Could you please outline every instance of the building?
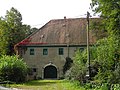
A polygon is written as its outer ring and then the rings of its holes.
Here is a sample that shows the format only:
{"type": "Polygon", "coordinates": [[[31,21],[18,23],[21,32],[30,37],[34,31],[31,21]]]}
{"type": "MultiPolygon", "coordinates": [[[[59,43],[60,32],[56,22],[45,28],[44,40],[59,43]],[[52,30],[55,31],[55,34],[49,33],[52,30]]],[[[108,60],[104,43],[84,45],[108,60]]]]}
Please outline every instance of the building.
{"type": "MultiPolygon", "coordinates": [[[[43,78],[41,79],[48,78],[55,78],[59,79],[59,78],[63,77],[63,67],[66,61],[66,57],[70,57],[72,59],[77,49],[84,50],[82,49],[86,48],[87,34],[86,35],[87,22],[86,18],[80,18],[66,19],[66,17],[63,18],[65,19],[61,19],[51,20],[42,27],[37,31],[32,34],[22,41],[15,45],[16,51],[17,54],[24,59],[24,60],[33,71],[33,75],[37,78],[43,78]]],[[[92,32],[90,30],[89,35],[89,41],[91,45],[96,42],[96,38],[92,32]]],[[[89,20],[96,20],[96,18],[92,18],[89,20]]]]}

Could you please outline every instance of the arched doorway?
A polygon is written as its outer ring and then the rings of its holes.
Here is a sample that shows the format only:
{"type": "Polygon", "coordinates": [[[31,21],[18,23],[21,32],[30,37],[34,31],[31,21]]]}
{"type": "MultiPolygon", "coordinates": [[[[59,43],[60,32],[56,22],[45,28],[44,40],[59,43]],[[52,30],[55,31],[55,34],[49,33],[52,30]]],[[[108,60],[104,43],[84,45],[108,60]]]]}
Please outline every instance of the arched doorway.
{"type": "Polygon", "coordinates": [[[56,79],[57,77],[57,68],[55,66],[49,65],[50,66],[46,66],[44,69],[44,78],[47,79],[56,79]]]}

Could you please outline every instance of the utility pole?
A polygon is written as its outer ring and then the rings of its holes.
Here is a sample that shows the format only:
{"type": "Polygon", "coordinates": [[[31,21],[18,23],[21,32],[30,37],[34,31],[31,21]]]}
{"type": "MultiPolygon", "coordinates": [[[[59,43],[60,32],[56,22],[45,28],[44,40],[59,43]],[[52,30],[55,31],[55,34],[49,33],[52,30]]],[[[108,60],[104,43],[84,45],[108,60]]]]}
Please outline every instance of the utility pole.
{"type": "Polygon", "coordinates": [[[88,64],[88,68],[89,80],[91,76],[90,63],[90,55],[89,51],[90,53],[89,44],[89,20],[90,14],[91,13],[87,12],[87,56],[88,64]]]}
{"type": "MultiPolygon", "coordinates": [[[[69,57],[69,40],[70,42],[69,38],[69,34],[66,35],[67,36],[68,42],[67,43],[68,55],[67,57],[69,57]]],[[[67,32],[69,33],[69,31],[67,32]]]]}
{"type": "Polygon", "coordinates": [[[66,41],[67,45],[67,53],[68,53],[67,57],[69,57],[69,51],[70,47],[69,49],[70,44],[69,46],[70,42],[70,38],[69,31],[67,24],[68,26],[68,23],[66,19],[66,15],[64,18],[65,22],[65,33],[66,37],[65,35],[66,39],[67,43],[66,41]],[[67,32],[67,33],[66,34],[66,32],[67,32]]]}

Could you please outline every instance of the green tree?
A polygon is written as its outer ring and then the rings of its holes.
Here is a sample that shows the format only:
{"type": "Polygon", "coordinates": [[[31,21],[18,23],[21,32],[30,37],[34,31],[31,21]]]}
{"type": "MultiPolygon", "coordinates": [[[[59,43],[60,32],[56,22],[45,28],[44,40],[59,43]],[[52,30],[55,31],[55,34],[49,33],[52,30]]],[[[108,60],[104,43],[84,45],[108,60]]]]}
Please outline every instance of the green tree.
{"type": "Polygon", "coordinates": [[[14,52],[14,44],[15,44],[20,41],[24,38],[24,30],[22,28],[22,21],[21,23],[22,18],[21,14],[17,10],[12,7],[10,10],[11,11],[7,11],[6,16],[4,18],[2,17],[1,16],[0,23],[1,28],[0,26],[0,33],[1,31],[0,36],[1,37],[0,39],[1,43],[0,41],[0,48],[1,54],[7,54],[12,55],[14,52]]]}
{"type": "Polygon", "coordinates": [[[34,32],[35,32],[39,29],[35,28],[31,28],[31,26],[29,25],[24,24],[22,27],[25,32],[25,37],[27,37],[28,36],[34,32]]]}
{"type": "Polygon", "coordinates": [[[94,12],[97,13],[102,13],[100,15],[103,19],[104,25],[105,23],[106,30],[108,30],[111,34],[111,30],[112,31],[116,34],[120,35],[120,27],[119,29],[120,25],[120,0],[92,0],[91,6],[94,12]]]}
{"type": "Polygon", "coordinates": [[[100,18],[96,18],[98,19],[92,19],[94,20],[90,19],[90,24],[89,28],[90,26],[90,31],[92,31],[92,32],[96,38],[98,40],[108,36],[107,29],[106,31],[105,26],[102,22],[104,21],[100,18]]]}
{"type": "MultiPolygon", "coordinates": [[[[98,79],[102,82],[115,83],[115,81],[112,81],[116,78],[114,78],[115,74],[114,76],[114,70],[115,72],[117,68],[119,68],[118,64],[119,66],[119,62],[120,63],[118,58],[116,58],[115,53],[116,55],[116,51],[117,51],[119,46],[118,45],[118,39],[117,41],[115,36],[110,36],[112,37],[105,38],[98,41],[97,44],[98,45],[95,51],[94,52],[96,55],[93,56],[93,55],[90,57],[94,57],[94,62],[98,62],[99,66],[98,68],[99,70],[97,76],[96,74],[96,79],[98,79]]],[[[117,71],[116,73],[118,74],[117,71]]],[[[117,83],[118,81],[116,80],[117,83]]]]}
{"type": "Polygon", "coordinates": [[[5,32],[9,29],[8,28],[7,23],[5,21],[1,16],[0,21],[0,55],[3,54],[5,54],[8,50],[7,46],[8,48],[8,44],[9,36],[8,38],[5,32]]]}
{"type": "Polygon", "coordinates": [[[22,24],[22,16],[18,10],[12,7],[9,12],[8,10],[4,18],[2,16],[0,19],[0,54],[3,55],[1,54],[13,55],[14,53],[14,45],[22,40],[33,32],[37,30],[37,28],[31,28],[31,27],[30,25],[22,24]]]}
{"type": "Polygon", "coordinates": [[[112,83],[119,82],[119,79],[118,79],[120,75],[119,74],[120,71],[118,69],[120,66],[119,67],[120,59],[120,0],[92,0],[91,6],[94,12],[96,13],[100,13],[100,17],[102,18],[103,25],[104,23],[105,31],[106,29],[108,33],[108,37],[103,39],[99,40],[97,44],[98,44],[97,48],[95,53],[97,54],[95,58],[96,58],[96,59],[99,63],[101,67],[99,69],[98,75],[96,77],[100,79],[102,81],[106,80],[106,82],[110,82],[112,83]],[[116,81],[114,81],[115,78],[113,77],[117,77],[116,81]],[[116,64],[117,62],[117,66],[116,64]]]}

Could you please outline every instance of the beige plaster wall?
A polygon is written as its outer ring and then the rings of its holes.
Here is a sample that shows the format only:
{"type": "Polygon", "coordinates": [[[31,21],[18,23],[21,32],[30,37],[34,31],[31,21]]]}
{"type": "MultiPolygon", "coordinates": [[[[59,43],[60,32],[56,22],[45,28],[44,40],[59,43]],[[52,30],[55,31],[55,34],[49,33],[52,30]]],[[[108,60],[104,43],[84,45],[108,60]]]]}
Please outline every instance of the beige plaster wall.
{"type": "Polygon", "coordinates": [[[22,52],[22,56],[24,60],[30,68],[36,68],[37,70],[36,75],[38,76],[36,77],[44,78],[44,69],[46,66],[51,65],[55,66],[57,69],[57,78],[59,78],[63,76],[63,67],[65,63],[66,60],[64,59],[68,56],[68,52],[69,52],[69,57],[73,58],[74,55],[77,48],[80,48],[78,47],[69,47],[69,51],[68,51],[68,47],[31,47],[27,47],[26,51],[23,53],[22,52]],[[59,50],[59,48],[64,48],[64,55],[60,55],[58,54],[59,50]],[[43,55],[43,49],[45,49],[43,48],[48,49],[48,55],[43,55]],[[34,53],[35,51],[34,55],[30,55],[30,49],[34,49],[34,53]]]}

